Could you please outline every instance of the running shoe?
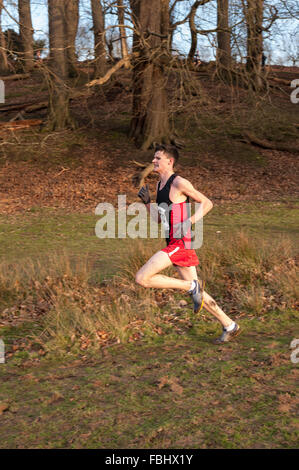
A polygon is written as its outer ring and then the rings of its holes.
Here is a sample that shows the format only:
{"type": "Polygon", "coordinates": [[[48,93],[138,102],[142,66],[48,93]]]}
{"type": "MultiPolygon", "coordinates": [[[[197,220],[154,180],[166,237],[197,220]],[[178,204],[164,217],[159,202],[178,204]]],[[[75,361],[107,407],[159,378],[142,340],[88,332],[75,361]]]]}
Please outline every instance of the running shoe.
{"type": "Polygon", "coordinates": [[[197,313],[202,309],[204,301],[203,301],[204,281],[200,281],[202,282],[202,287],[197,279],[196,281],[196,285],[192,292],[190,292],[190,297],[191,295],[194,305],[194,313],[197,313]]]}
{"type": "Polygon", "coordinates": [[[217,338],[212,342],[215,344],[220,344],[231,341],[233,338],[240,334],[241,330],[240,326],[236,323],[234,328],[230,331],[227,331],[224,327],[223,330],[222,335],[218,338],[217,338]]]}

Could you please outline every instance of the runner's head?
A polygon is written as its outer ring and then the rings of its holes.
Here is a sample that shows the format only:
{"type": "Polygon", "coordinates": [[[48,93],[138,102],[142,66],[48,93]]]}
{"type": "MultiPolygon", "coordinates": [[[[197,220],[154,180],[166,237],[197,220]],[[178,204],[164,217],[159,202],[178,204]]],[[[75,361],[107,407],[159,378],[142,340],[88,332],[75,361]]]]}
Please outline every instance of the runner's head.
{"type": "Polygon", "coordinates": [[[165,166],[169,167],[167,168],[172,170],[178,160],[179,156],[178,150],[175,146],[171,145],[158,144],[155,148],[155,153],[153,161],[156,170],[160,167],[161,170],[165,166]]]}

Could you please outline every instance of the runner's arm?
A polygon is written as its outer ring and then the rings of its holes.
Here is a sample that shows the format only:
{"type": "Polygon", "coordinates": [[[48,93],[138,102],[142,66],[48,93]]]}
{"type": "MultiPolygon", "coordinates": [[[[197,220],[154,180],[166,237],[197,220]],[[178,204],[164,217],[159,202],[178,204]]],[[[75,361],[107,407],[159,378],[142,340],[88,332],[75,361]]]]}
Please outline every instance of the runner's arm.
{"type": "Polygon", "coordinates": [[[212,209],[213,205],[212,201],[205,196],[194,188],[192,184],[186,179],[181,177],[175,179],[177,189],[187,196],[188,196],[197,202],[202,204],[190,218],[191,224],[196,223],[199,219],[203,217],[212,209]]]}

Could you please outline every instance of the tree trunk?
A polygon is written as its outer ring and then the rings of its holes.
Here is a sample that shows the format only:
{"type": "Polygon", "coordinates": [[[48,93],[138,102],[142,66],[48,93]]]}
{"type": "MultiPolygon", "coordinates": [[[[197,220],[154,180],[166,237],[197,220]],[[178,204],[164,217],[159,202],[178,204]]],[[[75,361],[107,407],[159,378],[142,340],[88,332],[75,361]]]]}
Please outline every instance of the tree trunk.
{"type": "Polygon", "coordinates": [[[216,58],[217,70],[218,75],[225,80],[229,79],[231,70],[231,35],[229,29],[229,0],[218,0],[217,5],[217,29],[218,27],[217,36],[217,54],[216,58]]]}
{"type": "Polygon", "coordinates": [[[101,0],[91,0],[92,14],[93,23],[94,39],[94,47],[95,63],[94,78],[98,78],[104,75],[106,68],[106,60],[105,37],[105,22],[101,0]]]}
{"type": "Polygon", "coordinates": [[[118,12],[119,29],[120,31],[121,44],[122,58],[125,59],[125,68],[129,68],[130,66],[130,62],[128,56],[128,50],[126,38],[126,30],[124,26],[124,9],[123,0],[118,0],[117,4],[118,12]]]}
{"type": "Polygon", "coordinates": [[[247,27],[247,60],[246,67],[248,75],[250,87],[257,91],[263,88],[262,69],[263,39],[263,32],[262,28],[263,24],[263,14],[264,0],[247,0],[247,3],[245,11],[247,27]]]}
{"type": "Polygon", "coordinates": [[[65,0],[65,13],[66,35],[66,50],[67,54],[68,76],[73,77],[78,75],[77,68],[77,61],[76,48],[75,43],[78,29],[79,17],[79,0],[65,0]]]}
{"type": "Polygon", "coordinates": [[[191,44],[187,59],[189,63],[193,63],[195,52],[196,54],[197,44],[197,33],[195,23],[195,17],[198,5],[196,4],[199,2],[195,2],[192,7],[190,13],[189,21],[189,25],[191,37],[191,44]]]}
{"type": "Polygon", "coordinates": [[[130,128],[130,136],[134,139],[135,143],[143,149],[149,149],[154,142],[162,142],[167,143],[171,142],[169,121],[167,96],[165,88],[166,84],[166,78],[164,72],[163,57],[165,61],[165,52],[162,41],[163,37],[163,12],[161,0],[153,0],[149,2],[146,0],[130,0],[135,31],[133,38],[133,51],[139,55],[134,59],[133,68],[133,106],[132,113],[133,115],[130,128]]]}
{"type": "Polygon", "coordinates": [[[3,0],[0,0],[0,74],[4,74],[8,73],[9,70],[8,63],[6,48],[6,44],[5,37],[2,31],[1,20],[3,4],[3,0]]]}
{"type": "Polygon", "coordinates": [[[168,53],[170,53],[171,49],[172,37],[170,23],[170,21],[169,0],[161,0],[161,33],[163,37],[161,46],[162,48],[166,48],[168,53]]]}
{"type": "Polygon", "coordinates": [[[21,57],[23,62],[24,71],[27,72],[31,71],[34,67],[33,39],[33,32],[31,16],[30,4],[30,0],[18,0],[19,23],[20,35],[22,43],[23,52],[21,57]]]}
{"type": "Polygon", "coordinates": [[[66,41],[66,28],[65,21],[64,0],[48,0],[49,35],[50,53],[50,60],[49,65],[50,69],[49,86],[50,84],[49,97],[49,107],[48,124],[47,128],[50,130],[61,130],[74,125],[70,116],[69,105],[69,96],[68,89],[66,85],[67,73],[68,72],[65,47],[66,41]]]}

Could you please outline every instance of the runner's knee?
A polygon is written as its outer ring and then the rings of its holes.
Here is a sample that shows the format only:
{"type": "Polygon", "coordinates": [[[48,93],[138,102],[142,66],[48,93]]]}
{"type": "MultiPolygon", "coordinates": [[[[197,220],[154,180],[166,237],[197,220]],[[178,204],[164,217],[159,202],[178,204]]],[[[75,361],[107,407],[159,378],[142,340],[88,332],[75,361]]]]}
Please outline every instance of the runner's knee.
{"type": "Polygon", "coordinates": [[[143,273],[138,272],[136,275],[135,282],[143,287],[149,287],[147,282],[147,278],[145,277],[143,273]]]}

